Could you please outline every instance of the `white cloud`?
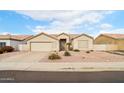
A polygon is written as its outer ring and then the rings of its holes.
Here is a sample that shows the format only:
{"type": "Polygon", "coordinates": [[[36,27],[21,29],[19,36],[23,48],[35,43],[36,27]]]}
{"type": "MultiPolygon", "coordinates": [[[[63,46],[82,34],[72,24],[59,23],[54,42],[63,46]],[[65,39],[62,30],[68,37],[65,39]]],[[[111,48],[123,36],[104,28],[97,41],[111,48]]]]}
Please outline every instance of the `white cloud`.
{"type": "Polygon", "coordinates": [[[112,29],[112,25],[107,23],[103,23],[105,24],[101,24],[100,27],[101,30],[108,30],[112,29]]]}
{"type": "Polygon", "coordinates": [[[94,37],[96,37],[101,34],[107,33],[110,34],[108,33],[113,34],[124,34],[124,28],[120,28],[118,29],[106,30],[101,30],[97,33],[94,34],[94,37]]]}
{"type": "Polygon", "coordinates": [[[3,35],[12,34],[9,32],[1,32],[0,34],[3,35]]]}
{"type": "Polygon", "coordinates": [[[70,33],[70,30],[65,30],[65,28],[62,29],[62,28],[59,27],[57,28],[57,27],[55,28],[54,27],[48,28],[43,26],[36,26],[34,29],[32,29],[33,32],[37,34],[41,32],[45,32],[45,33],[51,33],[51,34],[54,33],[55,34],[55,33],[61,33],[61,32],[70,33]],[[60,30],[61,29],[61,30],[60,30]],[[64,29],[64,30],[63,29],[64,29]]]}
{"type": "Polygon", "coordinates": [[[15,35],[19,35],[19,34],[7,32],[0,32],[0,35],[9,35],[7,34],[15,35]]]}
{"type": "MultiPolygon", "coordinates": [[[[34,10],[36,11],[16,11],[16,12],[26,16],[28,16],[35,20],[46,20],[50,22],[50,25],[44,25],[46,26],[39,25],[34,28],[33,27],[33,32],[38,33],[43,31],[44,32],[52,33],[67,32],[71,32],[77,28],[81,27],[82,25],[82,27],[87,25],[87,28],[92,25],[99,23],[106,15],[111,14],[114,12],[112,11],[70,11],[68,10],[64,11],[60,10],[56,11],[38,11],[34,10]]],[[[83,29],[82,30],[83,32],[83,29]]]]}
{"type": "Polygon", "coordinates": [[[107,23],[102,23],[104,24],[97,25],[96,29],[98,30],[98,31],[94,33],[94,37],[96,37],[100,34],[105,33],[112,33],[117,31],[113,30],[113,26],[112,25],[107,23]]]}
{"type": "Polygon", "coordinates": [[[119,28],[113,29],[113,26],[111,24],[103,23],[105,24],[101,24],[100,26],[101,30],[100,28],[97,34],[96,32],[94,35],[94,37],[96,37],[101,34],[105,33],[116,34],[124,34],[124,28],[119,28]]]}
{"type": "Polygon", "coordinates": [[[96,34],[98,35],[104,33],[108,33],[117,34],[121,33],[119,34],[124,34],[124,28],[119,28],[113,29],[113,26],[111,24],[105,23],[103,24],[101,24],[100,27],[99,33],[96,34]]]}
{"type": "Polygon", "coordinates": [[[119,28],[121,29],[117,29],[105,31],[100,31],[100,33],[114,33],[112,34],[116,33],[115,34],[117,33],[124,34],[124,28],[119,28]]]}

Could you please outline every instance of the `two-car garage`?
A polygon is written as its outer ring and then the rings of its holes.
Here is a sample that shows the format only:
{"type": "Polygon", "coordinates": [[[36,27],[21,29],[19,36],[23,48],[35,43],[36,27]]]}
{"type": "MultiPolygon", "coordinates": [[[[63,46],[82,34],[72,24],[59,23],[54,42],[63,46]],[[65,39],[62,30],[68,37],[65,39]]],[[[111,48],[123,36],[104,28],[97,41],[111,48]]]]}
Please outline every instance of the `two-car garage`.
{"type": "Polygon", "coordinates": [[[52,43],[50,42],[31,42],[30,47],[32,52],[33,51],[52,51],[52,43]]]}
{"type": "Polygon", "coordinates": [[[27,41],[27,45],[29,45],[29,50],[32,51],[58,51],[59,49],[58,42],[59,44],[58,39],[55,38],[49,35],[44,33],[41,33],[31,38],[27,41]]]}
{"type": "Polygon", "coordinates": [[[88,47],[88,40],[78,40],[78,49],[87,49],[88,47]]]}

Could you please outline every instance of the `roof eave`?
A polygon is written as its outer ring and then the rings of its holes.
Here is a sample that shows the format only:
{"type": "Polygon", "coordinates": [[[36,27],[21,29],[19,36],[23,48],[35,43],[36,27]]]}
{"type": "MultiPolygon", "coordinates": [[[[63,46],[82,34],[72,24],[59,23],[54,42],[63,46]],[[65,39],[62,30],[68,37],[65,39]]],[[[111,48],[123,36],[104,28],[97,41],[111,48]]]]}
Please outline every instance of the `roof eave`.
{"type": "Polygon", "coordinates": [[[48,36],[54,39],[58,40],[58,39],[45,33],[42,32],[36,35],[31,37],[32,38],[27,39],[27,41],[28,41],[34,38],[43,34],[48,36]]]}
{"type": "Polygon", "coordinates": [[[86,34],[83,34],[79,35],[71,39],[73,40],[82,36],[83,36],[83,35],[88,37],[94,40],[94,38],[93,37],[86,34]]]}

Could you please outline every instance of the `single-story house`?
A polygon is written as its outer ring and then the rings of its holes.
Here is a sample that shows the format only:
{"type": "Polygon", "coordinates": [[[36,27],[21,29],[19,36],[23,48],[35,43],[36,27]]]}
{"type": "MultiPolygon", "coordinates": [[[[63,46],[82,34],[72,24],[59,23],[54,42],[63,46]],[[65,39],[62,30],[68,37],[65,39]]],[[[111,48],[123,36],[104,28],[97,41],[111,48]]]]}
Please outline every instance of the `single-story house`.
{"type": "Polygon", "coordinates": [[[36,51],[60,51],[65,50],[65,46],[67,43],[71,43],[73,49],[84,50],[92,50],[93,46],[93,38],[91,36],[84,34],[69,34],[65,33],[57,34],[51,34],[41,33],[39,34],[38,34],[27,39],[27,44],[21,46],[21,50],[36,51]]]}
{"type": "Polygon", "coordinates": [[[25,40],[29,38],[30,37],[32,36],[30,35],[13,35],[7,34],[9,35],[0,35],[0,47],[8,46],[12,46],[12,47],[16,49],[14,50],[18,50],[18,45],[20,44],[24,44],[27,42],[25,40]]]}
{"type": "Polygon", "coordinates": [[[109,49],[114,50],[124,50],[124,34],[102,34],[97,37],[96,38],[94,41],[95,44],[100,44],[98,45],[103,44],[110,46],[109,47],[109,49]]]}

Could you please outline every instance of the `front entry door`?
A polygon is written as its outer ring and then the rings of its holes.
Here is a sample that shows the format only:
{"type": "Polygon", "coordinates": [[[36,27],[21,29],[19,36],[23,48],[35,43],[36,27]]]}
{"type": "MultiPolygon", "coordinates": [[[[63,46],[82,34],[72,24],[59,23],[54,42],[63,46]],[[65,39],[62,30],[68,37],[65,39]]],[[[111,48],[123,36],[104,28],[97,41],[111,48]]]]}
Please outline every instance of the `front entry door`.
{"type": "Polygon", "coordinates": [[[66,39],[60,39],[60,51],[64,51],[65,49],[66,39]]]}

